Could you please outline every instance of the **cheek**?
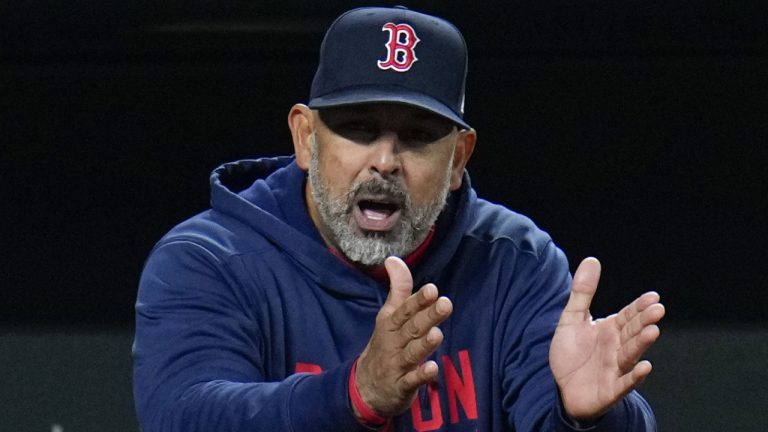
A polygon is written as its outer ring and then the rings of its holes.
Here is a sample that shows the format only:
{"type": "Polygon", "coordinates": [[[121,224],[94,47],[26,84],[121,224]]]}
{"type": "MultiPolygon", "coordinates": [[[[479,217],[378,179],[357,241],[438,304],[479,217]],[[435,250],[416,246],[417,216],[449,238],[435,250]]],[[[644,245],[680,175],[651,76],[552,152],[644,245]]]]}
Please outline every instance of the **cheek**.
{"type": "Polygon", "coordinates": [[[327,148],[319,153],[318,158],[320,174],[336,196],[345,194],[358,177],[360,171],[359,167],[361,159],[354,148],[341,148],[338,146],[334,148],[327,148]]]}
{"type": "Polygon", "coordinates": [[[411,163],[406,168],[406,181],[414,204],[418,205],[422,205],[433,201],[446,183],[447,177],[450,178],[450,173],[449,168],[451,164],[451,157],[445,156],[438,159],[433,159],[425,163],[411,163]]]}

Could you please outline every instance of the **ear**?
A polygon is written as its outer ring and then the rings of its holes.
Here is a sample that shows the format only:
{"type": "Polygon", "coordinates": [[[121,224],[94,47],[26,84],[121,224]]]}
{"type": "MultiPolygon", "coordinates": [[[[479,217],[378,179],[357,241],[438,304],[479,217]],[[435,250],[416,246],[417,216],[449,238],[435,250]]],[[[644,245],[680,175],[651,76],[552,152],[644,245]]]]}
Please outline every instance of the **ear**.
{"type": "Polygon", "coordinates": [[[311,138],[314,127],[314,117],[310,108],[302,104],[295,104],[291,109],[288,116],[288,124],[291,132],[296,160],[299,167],[306,171],[309,169],[311,157],[311,138]]]}
{"type": "Polygon", "coordinates": [[[453,161],[450,185],[450,190],[455,191],[461,187],[464,170],[474,150],[477,138],[477,132],[473,129],[469,129],[467,130],[462,130],[458,132],[457,140],[453,156],[453,161]]]}

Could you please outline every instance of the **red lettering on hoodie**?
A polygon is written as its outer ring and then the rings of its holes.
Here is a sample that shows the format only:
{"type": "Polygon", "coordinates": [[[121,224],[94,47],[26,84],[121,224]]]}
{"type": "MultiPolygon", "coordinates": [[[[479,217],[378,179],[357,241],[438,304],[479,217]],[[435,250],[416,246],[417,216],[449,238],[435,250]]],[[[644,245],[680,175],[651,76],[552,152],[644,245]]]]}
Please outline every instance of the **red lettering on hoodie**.
{"type": "Polygon", "coordinates": [[[457,400],[460,402],[468,419],[478,419],[475,387],[468,350],[463,350],[458,353],[459,361],[461,368],[461,377],[451,359],[448,355],[443,355],[442,360],[445,379],[450,419],[450,423],[458,423],[459,419],[458,405],[457,400]]]}
{"type": "Polygon", "coordinates": [[[311,363],[297,362],[295,369],[295,373],[304,373],[319,374],[323,371],[320,365],[311,363]]]}
{"type": "MultiPolygon", "coordinates": [[[[476,421],[478,414],[475,386],[470,356],[468,350],[462,350],[458,352],[458,369],[449,355],[444,355],[439,359],[442,363],[441,368],[444,378],[446,396],[448,403],[450,424],[456,424],[460,421],[459,408],[460,404],[467,419],[476,421]]],[[[412,422],[415,431],[424,432],[439,430],[445,423],[442,410],[439,388],[437,384],[426,385],[426,394],[429,401],[429,408],[426,413],[421,403],[422,397],[417,397],[411,407],[412,422]]],[[[296,362],[295,373],[307,373],[318,374],[323,371],[320,365],[304,362],[296,362]]],[[[391,422],[387,426],[392,427],[391,422]]]]}
{"type": "Polygon", "coordinates": [[[411,411],[414,430],[421,432],[438,430],[443,424],[443,419],[439,395],[435,384],[426,386],[430,404],[431,418],[428,420],[424,420],[423,412],[421,406],[420,397],[417,397],[411,407],[411,411]]]}

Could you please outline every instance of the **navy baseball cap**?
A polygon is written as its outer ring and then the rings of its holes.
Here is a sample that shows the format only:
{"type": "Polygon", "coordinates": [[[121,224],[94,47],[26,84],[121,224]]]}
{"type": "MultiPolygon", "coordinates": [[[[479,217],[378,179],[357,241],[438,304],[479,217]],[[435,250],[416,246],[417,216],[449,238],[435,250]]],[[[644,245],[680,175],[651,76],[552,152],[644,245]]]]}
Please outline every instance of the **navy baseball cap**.
{"type": "Polygon", "coordinates": [[[343,14],[334,21],[328,30],[321,45],[319,65],[312,84],[308,106],[314,109],[377,102],[400,103],[424,109],[448,119],[463,128],[471,128],[463,119],[467,65],[467,47],[462,35],[454,25],[440,18],[409,10],[400,6],[392,8],[370,7],[354,9],[343,14]]]}

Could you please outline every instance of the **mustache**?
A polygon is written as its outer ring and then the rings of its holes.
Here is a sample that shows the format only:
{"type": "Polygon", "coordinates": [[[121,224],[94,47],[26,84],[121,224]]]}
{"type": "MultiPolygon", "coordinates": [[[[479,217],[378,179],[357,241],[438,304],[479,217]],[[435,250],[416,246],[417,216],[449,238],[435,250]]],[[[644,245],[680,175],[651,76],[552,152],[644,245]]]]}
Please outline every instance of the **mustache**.
{"type": "Polygon", "coordinates": [[[372,195],[385,196],[388,201],[398,205],[402,208],[408,207],[409,202],[409,195],[406,187],[399,179],[387,180],[380,178],[374,177],[357,184],[347,193],[347,201],[351,206],[356,202],[361,195],[372,195]]]}

